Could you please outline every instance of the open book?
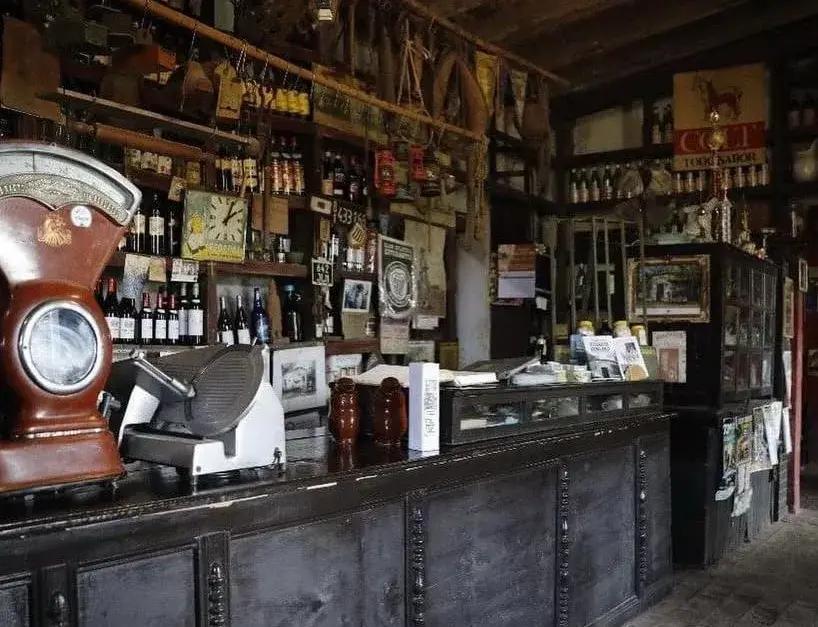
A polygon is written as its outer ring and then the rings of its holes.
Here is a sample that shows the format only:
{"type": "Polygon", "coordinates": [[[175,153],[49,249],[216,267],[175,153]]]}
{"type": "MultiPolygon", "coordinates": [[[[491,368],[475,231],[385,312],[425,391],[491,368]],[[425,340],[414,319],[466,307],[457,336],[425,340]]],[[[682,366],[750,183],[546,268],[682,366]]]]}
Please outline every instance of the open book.
{"type": "Polygon", "coordinates": [[[617,338],[609,336],[583,336],[582,341],[587,355],[588,365],[594,380],[619,380],[638,381],[648,378],[647,368],[637,338],[632,336],[617,338]]]}

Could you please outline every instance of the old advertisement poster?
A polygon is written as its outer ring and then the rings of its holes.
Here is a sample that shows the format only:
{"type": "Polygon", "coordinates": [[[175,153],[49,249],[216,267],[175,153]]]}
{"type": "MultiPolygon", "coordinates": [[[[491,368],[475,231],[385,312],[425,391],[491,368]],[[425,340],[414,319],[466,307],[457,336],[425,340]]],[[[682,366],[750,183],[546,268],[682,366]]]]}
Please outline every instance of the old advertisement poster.
{"type": "Polygon", "coordinates": [[[687,338],[686,331],[657,331],[652,333],[653,346],[656,351],[659,368],[659,378],[668,383],[686,383],[686,360],[687,338]]]}
{"type": "Polygon", "coordinates": [[[415,311],[415,315],[431,316],[442,318],[446,317],[446,274],[444,261],[445,241],[446,233],[445,229],[424,223],[411,220],[405,220],[405,230],[404,237],[405,241],[413,245],[415,254],[414,263],[416,276],[417,300],[415,311]]]}
{"type": "Polygon", "coordinates": [[[735,418],[729,418],[724,421],[722,428],[722,477],[715,496],[715,501],[720,501],[725,500],[731,497],[735,491],[736,483],[736,429],[737,427],[735,418]]]}
{"type": "Polygon", "coordinates": [[[497,292],[498,299],[506,299],[534,298],[536,285],[536,251],[534,245],[529,244],[498,245],[497,262],[498,281],[497,292]]]}
{"type": "Polygon", "coordinates": [[[720,162],[729,167],[764,163],[766,158],[766,127],[767,109],[765,68],[762,63],[715,70],[702,70],[674,75],[674,169],[678,171],[701,170],[709,167],[712,153],[709,144],[712,131],[710,116],[711,111],[718,111],[720,128],[724,131],[725,144],[718,153],[720,162]]]}
{"type": "Polygon", "coordinates": [[[415,304],[414,249],[411,243],[379,235],[379,265],[378,269],[379,291],[381,305],[380,309],[383,316],[395,319],[406,319],[411,315],[415,304]]]}

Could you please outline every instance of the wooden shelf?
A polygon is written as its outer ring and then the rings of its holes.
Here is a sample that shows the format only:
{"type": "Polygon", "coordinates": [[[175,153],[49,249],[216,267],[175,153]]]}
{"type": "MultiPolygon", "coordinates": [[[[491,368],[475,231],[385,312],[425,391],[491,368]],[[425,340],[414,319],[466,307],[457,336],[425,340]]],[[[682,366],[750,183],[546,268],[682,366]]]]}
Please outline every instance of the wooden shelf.
{"type": "MultiPolygon", "coordinates": [[[[148,253],[127,253],[123,251],[116,251],[108,261],[107,267],[112,268],[124,268],[125,262],[125,258],[127,254],[132,254],[142,256],[157,257],[148,253]]],[[[165,262],[167,273],[172,270],[173,257],[161,257],[165,262]]],[[[200,263],[200,274],[204,271],[205,265],[200,263]]]]}
{"type": "Polygon", "coordinates": [[[214,268],[217,273],[239,275],[239,276],[304,278],[309,275],[309,269],[307,265],[303,264],[282,263],[259,261],[246,261],[242,263],[213,262],[214,268]]]}
{"type": "Polygon", "coordinates": [[[213,140],[220,144],[258,147],[258,140],[254,138],[227,132],[211,127],[152,112],[136,107],[62,88],[60,88],[54,93],[43,97],[54,100],[66,106],[91,112],[98,118],[111,119],[120,121],[126,118],[131,129],[150,132],[156,127],[167,131],[203,142],[213,140]]]}
{"type": "Polygon", "coordinates": [[[569,156],[563,160],[563,164],[566,169],[572,169],[593,166],[600,166],[608,163],[612,164],[644,160],[673,158],[673,144],[664,144],[652,145],[626,149],[569,156]]]}
{"type": "MultiPolygon", "coordinates": [[[[320,138],[330,141],[343,143],[357,148],[362,152],[365,147],[365,141],[364,137],[349,133],[327,126],[320,124],[315,124],[316,132],[320,138]]],[[[385,146],[371,138],[369,139],[369,149],[374,150],[385,146]]]]}
{"type": "Polygon", "coordinates": [[[377,352],[380,350],[380,341],[376,338],[365,338],[361,339],[327,340],[325,343],[325,352],[326,356],[377,352]]]}

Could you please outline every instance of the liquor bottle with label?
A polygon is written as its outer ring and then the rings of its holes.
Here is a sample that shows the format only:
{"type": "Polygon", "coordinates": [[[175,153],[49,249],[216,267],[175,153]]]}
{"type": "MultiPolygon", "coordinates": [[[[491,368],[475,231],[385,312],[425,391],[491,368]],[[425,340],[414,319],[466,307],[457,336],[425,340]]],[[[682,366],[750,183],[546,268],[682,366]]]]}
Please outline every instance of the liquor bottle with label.
{"type": "Polygon", "coordinates": [[[260,344],[268,344],[270,339],[269,336],[269,319],[262,302],[260,288],[254,288],[254,300],[251,318],[251,334],[253,339],[260,344]]]}
{"type": "Polygon", "coordinates": [[[662,138],[664,143],[673,143],[674,137],[674,123],[672,106],[669,104],[665,106],[662,118],[662,138]]]}
{"type": "Polygon", "coordinates": [[[569,203],[574,204],[579,203],[579,199],[578,178],[576,170],[571,170],[569,176],[569,183],[568,187],[569,191],[569,203]]]}
{"type": "Polygon", "coordinates": [[[268,152],[269,165],[268,170],[269,174],[265,183],[271,185],[270,190],[272,194],[280,195],[283,194],[284,182],[283,184],[282,162],[280,150],[276,138],[271,134],[268,152]]]}
{"type": "Polygon", "coordinates": [[[293,171],[290,151],[285,138],[282,137],[279,144],[280,164],[282,179],[282,189],[281,193],[285,195],[291,195],[293,192],[293,171]]]}
{"type": "Polygon", "coordinates": [[[284,287],[285,299],[283,310],[284,334],[288,337],[291,342],[299,342],[304,340],[302,317],[300,309],[301,305],[301,297],[294,285],[289,284],[284,287]]]}
{"type": "Polygon", "coordinates": [[[188,344],[188,310],[189,304],[187,294],[187,284],[182,282],[180,289],[180,293],[178,313],[179,323],[179,344],[188,344]]]}
{"type": "Polygon", "coordinates": [[[343,198],[346,196],[347,188],[347,177],[346,170],[340,155],[336,154],[334,158],[332,171],[333,173],[333,196],[337,198],[343,198]]]}
{"type": "Polygon", "coordinates": [[[652,116],[651,135],[651,140],[654,145],[661,144],[663,135],[662,130],[662,121],[659,106],[655,105],[653,108],[652,116]]]}
{"type": "Polygon", "coordinates": [[[581,203],[585,203],[589,202],[590,198],[589,187],[589,183],[586,177],[585,169],[580,169],[577,175],[578,179],[577,182],[579,201],[581,203]]]}
{"type": "Polygon", "coordinates": [[[205,343],[204,324],[204,312],[201,304],[199,283],[193,283],[192,290],[192,296],[188,312],[188,343],[192,345],[201,345],[205,343]]]}
{"type": "Polygon", "coordinates": [[[321,193],[328,196],[333,195],[333,183],[334,179],[333,174],[333,156],[330,151],[326,151],[322,163],[322,174],[321,193]]]}
{"type": "Polygon", "coordinates": [[[143,344],[152,344],[154,339],[153,332],[153,312],[151,306],[150,292],[144,291],[142,297],[142,306],[140,314],[140,342],[143,344]]]}
{"type": "Polygon", "coordinates": [[[129,228],[128,238],[128,251],[135,253],[142,253],[146,252],[146,219],[141,202],[134,215],[129,228]]]}
{"type": "Polygon", "coordinates": [[[614,195],[613,180],[613,173],[610,167],[606,166],[604,170],[603,178],[602,183],[602,196],[604,200],[612,200],[614,195]]]}
{"type": "Polygon", "coordinates": [[[172,292],[169,296],[169,300],[167,308],[167,337],[166,342],[170,345],[176,345],[180,344],[179,322],[179,315],[177,305],[176,295],[172,292]]]}
{"type": "Polygon", "coordinates": [[[128,298],[123,298],[120,304],[120,310],[119,314],[120,320],[120,335],[119,342],[125,344],[135,344],[137,341],[136,324],[137,320],[137,313],[132,299],[128,298]]]}
{"type": "Polygon", "coordinates": [[[352,156],[348,177],[347,194],[347,199],[351,202],[359,204],[361,203],[361,189],[360,168],[356,157],[352,156]]]}
{"type": "Polygon", "coordinates": [[[218,326],[219,342],[226,345],[233,345],[235,342],[235,335],[232,321],[228,313],[226,303],[226,299],[222,296],[219,301],[220,310],[218,320],[218,326]]]}
{"type": "Polygon", "coordinates": [[[249,324],[245,309],[243,304],[241,295],[237,295],[235,298],[236,309],[234,323],[236,334],[237,343],[240,344],[248,345],[252,343],[249,324]]]}
{"type": "Polygon", "coordinates": [[[119,304],[117,298],[117,283],[115,278],[108,278],[107,283],[107,292],[104,303],[103,310],[104,316],[107,322],[112,341],[116,343],[120,338],[120,323],[119,304]]]}
{"type": "Polygon", "coordinates": [[[596,202],[601,201],[601,184],[599,178],[598,172],[595,168],[591,174],[589,185],[590,189],[590,200],[596,202]]]}
{"type": "Polygon", "coordinates": [[[182,207],[181,203],[168,200],[165,224],[166,231],[165,238],[166,255],[173,257],[177,257],[181,255],[181,239],[182,207]]]}
{"type": "Polygon", "coordinates": [[[230,159],[227,155],[224,148],[220,148],[216,159],[217,181],[217,187],[219,191],[231,191],[233,187],[232,176],[232,169],[230,159]]]}
{"type": "Polygon", "coordinates": [[[303,161],[303,156],[298,145],[296,138],[292,136],[291,143],[291,162],[293,166],[294,193],[298,195],[305,195],[305,177],[303,161]]]}
{"type": "Polygon", "coordinates": [[[154,344],[165,344],[167,340],[167,315],[165,310],[164,295],[162,291],[158,291],[156,299],[156,308],[154,312],[154,344]]]}
{"type": "Polygon", "coordinates": [[[165,222],[162,211],[159,193],[154,193],[152,198],[150,218],[148,222],[149,250],[150,254],[158,256],[164,255],[164,240],[165,222]]]}
{"type": "Polygon", "coordinates": [[[241,192],[243,186],[244,180],[243,163],[242,158],[238,153],[234,153],[229,160],[232,178],[232,191],[235,193],[241,192]]]}

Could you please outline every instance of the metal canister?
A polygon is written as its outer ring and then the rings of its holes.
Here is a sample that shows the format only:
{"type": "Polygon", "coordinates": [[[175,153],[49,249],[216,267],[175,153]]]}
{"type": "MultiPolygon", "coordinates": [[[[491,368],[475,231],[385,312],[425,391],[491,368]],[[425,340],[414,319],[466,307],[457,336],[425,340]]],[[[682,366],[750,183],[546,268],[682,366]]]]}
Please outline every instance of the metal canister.
{"type": "Polygon", "coordinates": [[[647,336],[647,332],[645,326],[641,324],[636,324],[631,327],[631,334],[638,339],[639,344],[642,346],[648,346],[647,336]]]}

